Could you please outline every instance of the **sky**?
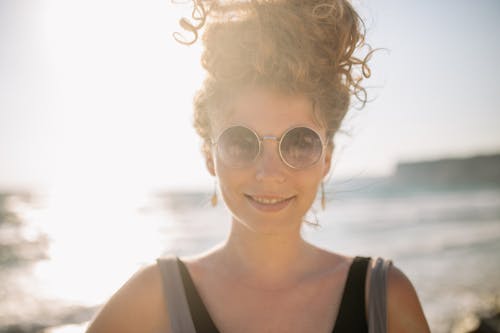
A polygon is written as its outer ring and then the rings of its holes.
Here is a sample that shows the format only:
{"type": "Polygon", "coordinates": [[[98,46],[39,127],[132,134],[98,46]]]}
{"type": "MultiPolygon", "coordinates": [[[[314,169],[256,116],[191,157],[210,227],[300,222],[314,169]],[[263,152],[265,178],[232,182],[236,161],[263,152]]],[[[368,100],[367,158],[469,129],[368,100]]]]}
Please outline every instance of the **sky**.
{"type": "MultiPolygon", "coordinates": [[[[211,189],[214,181],[206,171],[200,152],[200,141],[192,127],[192,97],[204,77],[199,63],[200,45],[185,47],[173,41],[172,33],[180,30],[177,20],[190,12],[187,6],[173,4],[168,0],[0,0],[0,189],[118,189],[124,191],[211,189]]],[[[363,110],[351,109],[343,127],[346,133],[337,136],[333,175],[339,178],[389,175],[399,162],[500,152],[500,67],[497,62],[500,57],[500,3],[495,0],[447,0],[437,1],[360,0],[353,2],[367,22],[367,42],[379,49],[372,61],[372,78],[366,82],[371,101],[363,110]]]]}

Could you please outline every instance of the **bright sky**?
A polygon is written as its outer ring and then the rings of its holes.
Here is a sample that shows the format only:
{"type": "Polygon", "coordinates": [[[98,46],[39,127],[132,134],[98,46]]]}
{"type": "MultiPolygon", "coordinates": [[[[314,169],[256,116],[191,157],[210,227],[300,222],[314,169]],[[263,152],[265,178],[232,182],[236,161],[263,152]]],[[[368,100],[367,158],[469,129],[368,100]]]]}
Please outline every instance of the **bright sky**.
{"type": "MultiPolygon", "coordinates": [[[[174,42],[170,33],[179,30],[177,20],[181,15],[181,5],[172,5],[169,0],[41,0],[0,0],[0,188],[81,187],[139,190],[212,187],[213,181],[205,170],[199,149],[200,143],[191,125],[191,103],[193,94],[203,76],[199,66],[199,46],[187,48],[174,42]]],[[[495,0],[453,0],[433,1],[363,0],[355,2],[367,20],[368,40],[373,46],[387,48],[375,56],[373,64],[374,79],[368,82],[374,101],[361,111],[353,110],[345,127],[352,135],[338,138],[335,175],[341,177],[389,174],[397,161],[494,152],[500,151],[500,65],[500,43],[496,40],[500,33],[500,3],[495,0]]]]}

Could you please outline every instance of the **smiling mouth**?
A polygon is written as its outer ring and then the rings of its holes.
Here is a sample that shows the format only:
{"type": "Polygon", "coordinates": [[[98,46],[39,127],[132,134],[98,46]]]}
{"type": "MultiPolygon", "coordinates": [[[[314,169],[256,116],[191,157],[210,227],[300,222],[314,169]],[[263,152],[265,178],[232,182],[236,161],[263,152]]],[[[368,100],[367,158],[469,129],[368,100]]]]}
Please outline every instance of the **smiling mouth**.
{"type": "Polygon", "coordinates": [[[259,210],[266,211],[278,211],[287,207],[290,202],[295,198],[295,196],[287,197],[278,197],[258,196],[254,196],[245,194],[245,196],[253,206],[259,210]]]}
{"type": "Polygon", "coordinates": [[[259,203],[264,204],[274,204],[282,202],[289,199],[290,198],[275,198],[263,197],[253,196],[249,196],[251,199],[259,203]]]}

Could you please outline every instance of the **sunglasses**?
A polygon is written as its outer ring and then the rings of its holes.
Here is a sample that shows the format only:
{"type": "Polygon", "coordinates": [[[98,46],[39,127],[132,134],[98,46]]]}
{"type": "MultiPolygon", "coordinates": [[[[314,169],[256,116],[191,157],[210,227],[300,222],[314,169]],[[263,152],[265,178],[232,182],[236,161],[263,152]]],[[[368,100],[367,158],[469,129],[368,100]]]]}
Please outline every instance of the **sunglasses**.
{"type": "Polygon", "coordinates": [[[324,148],[324,144],[319,134],[314,130],[310,128],[301,126],[288,129],[281,137],[269,136],[260,137],[256,132],[249,128],[240,125],[228,127],[224,130],[213,143],[216,147],[216,152],[223,163],[232,168],[242,168],[251,166],[260,154],[263,148],[263,140],[272,140],[278,142],[278,149],[281,160],[289,167],[295,169],[304,169],[312,166],[320,160],[323,154],[324,148]]]}

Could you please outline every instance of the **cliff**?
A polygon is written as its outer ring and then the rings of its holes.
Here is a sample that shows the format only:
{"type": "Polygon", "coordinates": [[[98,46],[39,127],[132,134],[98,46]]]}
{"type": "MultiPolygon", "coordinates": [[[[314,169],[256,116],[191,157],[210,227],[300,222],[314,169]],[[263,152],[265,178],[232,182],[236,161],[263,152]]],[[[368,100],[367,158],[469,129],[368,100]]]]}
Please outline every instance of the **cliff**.
{"type": "Polygon", "coordinates": [[[454,158],[398,164],[395,173],[390,179],[391,183],[399,185],[409,185],[423,187],[496,187],[500,186],[500,154],[486,155],[465,158],[454,158]]]}

